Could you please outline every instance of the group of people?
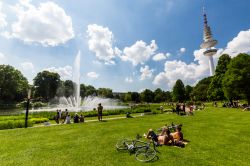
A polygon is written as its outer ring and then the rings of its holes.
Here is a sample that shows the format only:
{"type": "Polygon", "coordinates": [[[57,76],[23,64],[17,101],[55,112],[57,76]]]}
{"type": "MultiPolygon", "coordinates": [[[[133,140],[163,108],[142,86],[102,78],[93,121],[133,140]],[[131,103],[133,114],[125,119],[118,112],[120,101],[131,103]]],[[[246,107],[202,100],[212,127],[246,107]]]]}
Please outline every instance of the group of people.
{"type": "MultiPolygon", "coordinates": [[[[60,109],[56,111],[56,114],[54,118],[57,124],[70,124],[71,122],[71,117],[67,109],[66,108],[64,112],[63,113],[60,109]]],[[[84,121],[84,117],[81,113],[80,117],[76,112],[73,118],[73,122],[76,123],[83,123],[84,121]]]]}
{"type": "Polygon", "coordinates": [[[171,127],[175,128],[174,129],[174,132],[171,132],[169,127],[165,126],[164,125],[161,129],[161,132],[158,134],[157,134],[151,129],[149,129],[147,134],[144,134],[144,136],[148,139],[152,139],[156,144],[157,145],[173,145],[181,147],[184,147],[185,145],[183,141],[183,133],[181,131],[181,126],[183,125],[176,125],[171,127]]]}

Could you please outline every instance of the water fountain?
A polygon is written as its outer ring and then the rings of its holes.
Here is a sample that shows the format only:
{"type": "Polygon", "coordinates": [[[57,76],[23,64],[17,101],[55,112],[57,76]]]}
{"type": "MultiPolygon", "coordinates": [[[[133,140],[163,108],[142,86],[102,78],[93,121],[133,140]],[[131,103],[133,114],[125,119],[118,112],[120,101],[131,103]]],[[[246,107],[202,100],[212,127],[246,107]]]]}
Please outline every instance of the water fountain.
{"type": "Polygon", "coordinates": [[[36,110],[32,110],[35,111],[53,111],[56,109],[61,109],[63,110],[68,109],[69,111],[73,111],[77,112],[82,111],[90,111],[97,107],[98,103],[102,103],[104,110],[118,109],[127,108],[127,106],[122,106],[118,105],[118,100],[108,98],[104,98],[95,96],[89,96],[85,97],[82,102],[80,95],[80,69],[81,53],[79,50],[74,61],[72,81],[74,82],[74,92],[73,96],[68,97],[62,96],[64,97],[56,97],[52,100],[54,104],[47,108],[43,108],[36,110]]]}

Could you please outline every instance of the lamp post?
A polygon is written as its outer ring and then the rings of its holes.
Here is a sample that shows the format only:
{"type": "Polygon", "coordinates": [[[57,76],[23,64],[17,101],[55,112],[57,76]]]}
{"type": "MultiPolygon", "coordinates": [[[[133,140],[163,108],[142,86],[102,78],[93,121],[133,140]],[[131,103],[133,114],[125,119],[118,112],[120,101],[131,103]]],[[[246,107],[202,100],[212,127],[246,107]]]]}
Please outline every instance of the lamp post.
{"type": "Polygon", "coordinates": [[[31,89],[29,89],[28,92],[27,101],[26,110],[25,123],[25,128],[29,127],[28,126],[28,116],[29,108],[31,93],[31,89]]]}

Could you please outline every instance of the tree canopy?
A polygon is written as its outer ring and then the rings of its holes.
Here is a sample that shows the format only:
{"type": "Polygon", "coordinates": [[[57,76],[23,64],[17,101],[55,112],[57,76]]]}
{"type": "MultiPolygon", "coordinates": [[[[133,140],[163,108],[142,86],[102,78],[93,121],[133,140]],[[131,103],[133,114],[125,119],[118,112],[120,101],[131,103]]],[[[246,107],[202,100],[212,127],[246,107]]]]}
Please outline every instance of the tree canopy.
{"type": "Polygon", "coordinates": [[[179,79],[178,79],[175,84],[173,88],[173,94],[172,98],[173,96],[173,101],[183,102],[185,99],[185,88],[183,82],[179,79]]]}
{"type": "Polygon", "coordinates": [[[20,71],[9,65],[0,65],[0,101],[8,102],[11,101],[20,101],[27,97],[27,91],[29,86],[28,83],[27,79],[24,77],[20,71]]]}
{"type": "Polygon", "coordinates": [[[40,71],[34,79],[35,93],[36,98],[37,97],[41,97],[47,101],[55,97],[57,90],[60,84],[60,77],[58,73],[55,73],[47,71],[42,71],[41,73],[40,71]]]}
{"type": "Polygon", "coordinates": [[[239,55],[233,58],[228,66],[228,70],[227,70],[223,79],[222,82],[223,91],[228,99],[230,100],[234,99],[238,99],[241,96],[247,99],[248,100],[248,104],[250,104],[250,64],[250,56],[247,54],[239,54],[239,55]]]}
{"type": "Polygon", "coordinates": [[[228,68],[228,64],[230,63],[231,59],[229,55],[225,54],[224,54],[220,56],[215,72],[215,74],[212,79],[211,83],[209,85],[208,92],[207,92],[209,100],[222,100],[226,97],[224,97],[224,93],[222,87],[222,80],[228,68]]]}

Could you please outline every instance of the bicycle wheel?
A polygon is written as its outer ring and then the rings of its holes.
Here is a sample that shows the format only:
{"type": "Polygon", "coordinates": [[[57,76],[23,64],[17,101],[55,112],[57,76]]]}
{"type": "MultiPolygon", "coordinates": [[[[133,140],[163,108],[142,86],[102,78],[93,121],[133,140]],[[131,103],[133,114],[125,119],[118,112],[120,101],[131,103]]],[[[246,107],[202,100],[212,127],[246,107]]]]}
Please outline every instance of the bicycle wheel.
{"type": "Polygon", "coordinates": [[[153,148],[147,147],[144,147],[140,148],[140,149],[136,151],[135,156],[135,158],[139,161],[144,162],[148,162],[152,160],[156,157],[156,152],[153,148]]]}
{"type": "Polygon", "coordinates": [[[127,145],[131,144],[132,141],[127,139],[121,139],[123,140],[119,140],[116,144],[116,149],[119,150],[128,150],[128,146],[127,145]]]}

